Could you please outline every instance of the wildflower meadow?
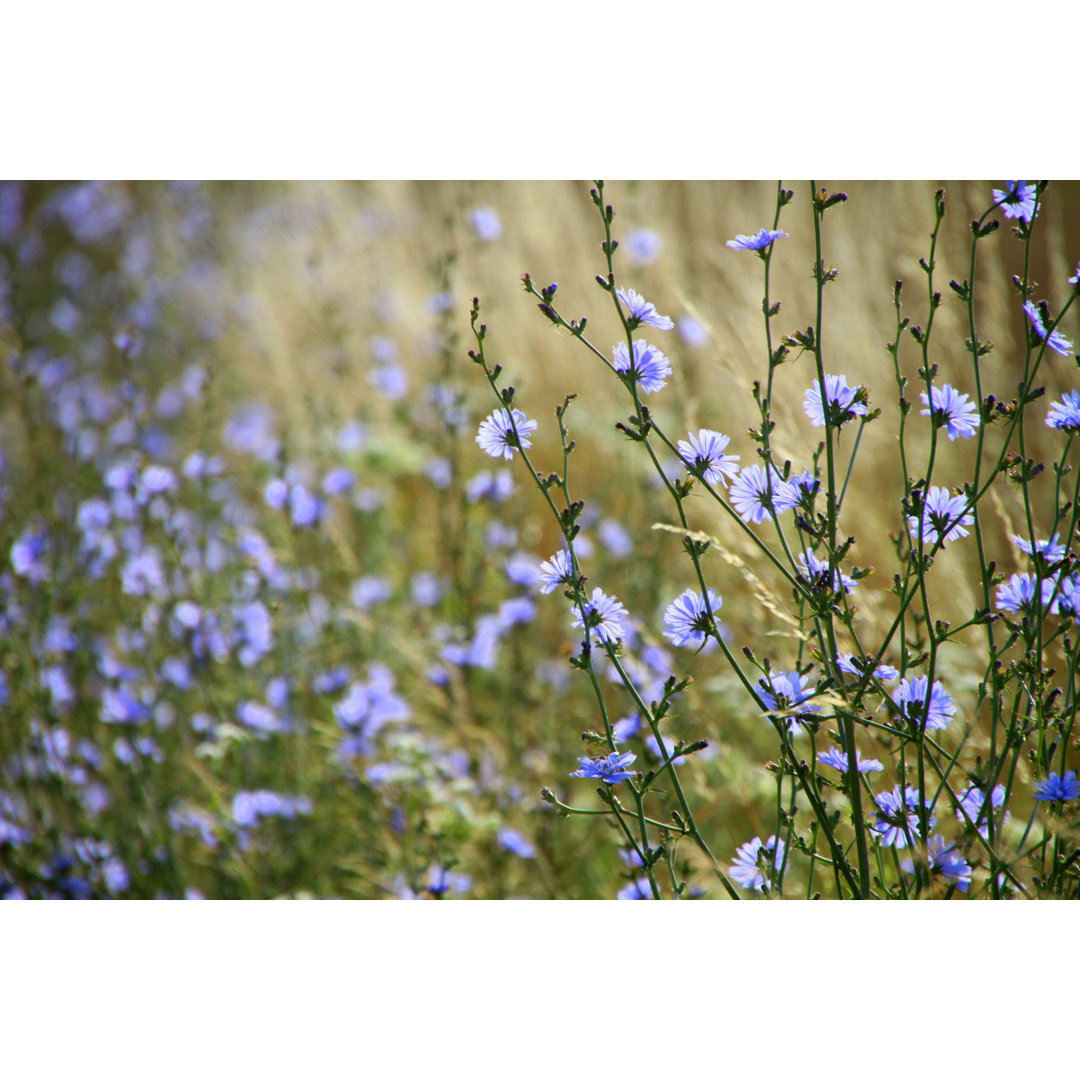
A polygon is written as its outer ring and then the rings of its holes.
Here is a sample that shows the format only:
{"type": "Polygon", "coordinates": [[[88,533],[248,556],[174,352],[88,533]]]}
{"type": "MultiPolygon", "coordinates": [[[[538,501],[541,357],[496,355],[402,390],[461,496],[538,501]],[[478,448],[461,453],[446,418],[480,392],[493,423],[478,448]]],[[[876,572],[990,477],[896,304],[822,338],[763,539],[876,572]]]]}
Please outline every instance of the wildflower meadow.
{"type": "Polygon", "coordinates": [[[1076,899],[1080,894],[1080,470],[1080,197],[1075,183],[999,182],[3,183],[0,187],[0,597],[0,895],[14,899],[1076,899]]]}

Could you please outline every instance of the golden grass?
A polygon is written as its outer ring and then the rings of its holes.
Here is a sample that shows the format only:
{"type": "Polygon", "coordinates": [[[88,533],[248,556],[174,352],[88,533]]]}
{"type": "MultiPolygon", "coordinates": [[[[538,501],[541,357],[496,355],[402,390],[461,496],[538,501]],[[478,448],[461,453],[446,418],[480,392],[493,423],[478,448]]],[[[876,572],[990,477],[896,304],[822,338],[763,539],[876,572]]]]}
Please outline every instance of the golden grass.
{"type": "MultiPolygon", "coordinates": [[[[552,410],[570,392],[579,396],[568,418],[579,447],[573,465],[584,498],[603,492],[606,509],[632,520],[648,463],[612,427],[629,412],[623,390],[592,354],[543,319],[519,283],[525,270],[540,284],[558,281],[557,305],[567,318],[589,317],[588,337],[606,355],[619,333],[610,300],[592,280],[603,268],[600,225],[585,182],[288,184],[256,191],[258,209],[236,220],[222,243],[223,263],[234,298],[243,296],[247,322],[232,327],[215,362],[236,377],[245,392],[277,407],[298,453],[315,450],[333,422],[373,411],[384,438],[394,427],[393,414],[367,386],[371,338],[381,334],[394,340],[417,397],[437,373],[435,320],[424,304],[439,287],[435,273],[439,260],[450,255],[459,384],[468,391],[477,420],[494,404],[465,352],[472,345],[467,312],[475,294],[489,330],[487,353],[518,389],[517,404],[542,424],[535,457],[543,470],[559,465],[552,410]],[[504,234],[494,245],[478,242],[464,222],[465,211],[478,203],[497,210],[504,234]]],[[[758,423],[750,384],[765,377],[761,263],[750,254],[730,251],[724,241],[772,222],[776,184],[764,182],[609,183],[604,197],[616,207],[615,236],[644,226],[659,232],[665,245],[657,262],[639,268],[617,253],[616,274],[674,317],[690,311],[708,328],[709,345],[691,351],[673,334],[653,336],[672,358],[676,375],[651,405],[673,438],[702,425],[729,433],[744,465],[756,459],[745,429],[758,423]]],[[[822,183],[849,198],[826,215],[822,256],[840,275],[826,290],[823,338],[827,370],[868,386],[882,416],[864,435],[840,530],[858,538],[850,560],[877,568],[867,585],[885,589],[896,567],[889,534],[901,527],[896,391],[886,343],[894,337],[893,282],[902,278],[904,312],[916,325],[927,323],[927,286],[917,259],[928,256],[935,182],[822,183]]],[[[947,283],[969,277],[970,221],[986,208],[990,184],[948,183],[948,212],[937,252],[935,286],[945,299],[936,317],[930,355],[943,380],[971,393],[974,384],[965,348],[966,313],[947,283]]],[[[985,391],[1012,398],[1023,359],[1024,320],[1009,274],[1019,270],[1020,243],[1003,227],[978,250],[977,330],[996,347],[983,362],[985,391]]],[[[791,236],[775,245],[770,296],[783,306],[772,327],[776,337],[814,322],[813,237],[806,184],[800,182],[780,224],[791,236]]],[[[777,371],[773,405],[776,450],[798,469],[807,467],[820,434],[802,415],[801,397],[814,375],[806,355],[777,371]]],[[[1074,213],[1075,185],[1050,185],[1031,271],[1049,283],[1039,294],[1058,307],[1066,296],[1065,215],[1074,213]]],[[[941,614],[955,620],[977,605],[963,544],[941,553],[935,572],[951,579],[941,614]]],[[[918,412],[919,346],[905,334],[900,359],[914,409],[908,420],[908,454],[913,473],[924,465],[929,428],[918,412]]],[[[1018,493],[1002,486],[996,515],[985,515],[993,554],[1009,568],[1008,520],[1020,520],[1018,493]]],[[[969,474],[973,446],[941,440],[934,482],[956,485],[969,474]]],[[[694,524],[719,534],[731,551],[749,560],[753,552],[731,522],[701,500],[694,524]]],[[[1041,374],[1050,398],[1075,384],[1073,364],[1050,355],[1041,374]]],[[[1029,454],[1046,461],[1054,443],[1040,422],[1027,431],[1029,454]]],[[[1033,490],[1045,502],[1051,480],[1048,470],[1033,490]]],[[[868,614],[878,606],[866,585],[859,592],[868,614]]],[[[554,538],[541,514],[531,533],[554,538]]],[[[844,433],[839,460],[845,462],[852,435],[844,433]]],[[[988,451],[997,447],[997,429],[988,435],[988,451]]],[[[476,452],[475,470],[489,464],[476,452]]]]}

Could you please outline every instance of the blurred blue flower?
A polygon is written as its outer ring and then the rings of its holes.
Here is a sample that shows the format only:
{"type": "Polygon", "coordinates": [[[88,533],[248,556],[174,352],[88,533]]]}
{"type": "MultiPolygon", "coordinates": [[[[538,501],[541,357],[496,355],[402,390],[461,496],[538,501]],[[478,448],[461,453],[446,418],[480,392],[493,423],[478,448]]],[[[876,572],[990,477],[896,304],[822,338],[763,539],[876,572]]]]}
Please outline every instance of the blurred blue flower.
{"type": "Polygon", "coordinates": [[[650,884],[646,878],[638,878],[625,886],[617,892],[616,900],[652,900],[653,896],[650,884]]]}
{"type": "Polygon", "coordinates": [[[633,343],[633,357],[632,362],[625,342],[619,342],[613,349],[613,366],[616,371],[627,374],[632,381],[640,384],[642,393],[653,393],[663,388],[666,384],[666,379],[672,372],[671,365],[667,357],[655,347],[637,338],[633,343]]]}
{"type": "Polygon", "coordinates": [[[44,562],[45,557],[49,551],[49,540],[44,528],[29,525],[11,546],[10,553],[11,563],[14,573],[36,585],[51,578],[51,572],[44,562]]]}
{"type": "Polygon", "coordinates": [[[321,485],[323,493],[329,497],[333,497],[345,494],[354,486],[356,478],[352,470],[342,466],[338,466],[329,470],[323,477],[321,485]]]}
{"type": "Polygon", "coordinates": [[[431,867],[427,877],[426,890],[433,896],[441,896],[452,890],[459,893],[467,892],[471,887],[472,883],[470,878],[465,875],[453,873],[443,866],[436,865],[431,867]]]}
{"type": "Polygon", "coordinates": [[[642,729],[642,721],[639,712],[633,712],[627,716],[619,719],[612,726],[613,737],[618,742],[623,742],[637,735],[642,729]]]}
{"type": "Polygon", "coordinates": [[[508,828],[503,828],[497,835],[498,844],[506,850],[523,858],[534,858],[536,853],[535,847],[515,830],[508,828]]]}
{"type": "Polygon", "coordinates": [[[606,757],[600,758],[582,757],[578,759],[579,768],[570,774],[571,777],[601,780],[611,785],[631,777],[634,773],[627,767],[636,760],[636,754],[629,752],[623,753],[613,752],[606,757]]]}
{"type": "Polygon", "coordinates": [[[244,667],[251,667],[264,657],[273,647],[273,625],[269,610],[261,601],[255,601],[249,604],[234,606],[232,611],[235,622],[234,634],[235,644],[239,647],[237,655],[240,662],[244,667]]]}
{"type": "Polygon", "coordinates": [[[537,422],[526,418],[525,414],[515,408],[510,413],[504,408],[491,413],[481,424],[475,440],[486,454],[495,458],[501,457],[507,461],[511,460],[516,449],[532,447],[530,436],[537,426],[537,422]]]}
{"type": "Polygon", "coordinates": [[[628,290],[617,288],[616,295],[627,309],[631,330],[642,323],[661,331],[673,330],[674,324],[670,318],[658,314],[654,305],[632,289],[628,290]]]}
{"type": "Polygon", "coordinates": [[[685,345],[693,349],[700,348],[707,344],[709,340],[708,333],[699,321],[691,315],[685,315],[678,318],[677,330],[685,345]]]}
{"type": "Polygon", "coordinates": [[[235,709],[235,716],[240,724],[250,729],[263,734],[281,733],[288,730],[288,723],[274,711],[270,706],[260,702],[246,701],[237,705],[235,709]]]}
{"type": "Polygon", "coordinates": [[[465,485],[466,497],[471,504],[485,498],[496,504],[506,501],[514,493],[515,485],[512,472],[504,467],[493,471],[483,470],[475,474],[465,485]]]}
{"type": "Polygon", "coordinates": [[[530,622],[534,618],[536,609],[534,602],[529,597],[514,597],[501,602],[497,615],[499,626],[504,630],[516,625],[530,622]]]}
{"type": "Polygon", "coordinates": [[[322,500],[301,483],[297,483],[292,486],[289,495],[290,519],[293,525],[299,528],[306,528],[317,524],[323,516],[325,508],[322,500]]]}
{"type": "Polygon", "coordinates": [[[627,235],[623,243],[626,252],[632,263],[639,265],[646,265],[654,261],[659,255],[662,248],[662,240],[656,232],[645,229],[638,229],[627,235]]]}
{"type": "Polygon", "coordinates": [[[274,434],[275,416],[273,410],[263,402],[250,402],[237,409],[229,418],[224,427],[223,435],[226,446],[235,452],[251,455],[262,461],[274,461],[280,449],[280,442],[274,434]]]}
{"type": "Polygon", "coordinates": [[[1027,184],[1019,180],[1006,182],[1005,190],[993,189],[992,193],[995,203],[1000,206],[1005,218],[1017,218],[1029,224],[1036,214],[1036,203],[1037,187],[1033,184],[1027,184]]]}
{"type": "Polygon", "coordinates": [[[442,595],[442,586],[436,575],[428,571],[419,571],[411,577],[410,588],[413,602],[421,607],[430,607],[437,603],[442,595]]]}
{"type": "Polygon", "coordinates": [[[102,693],[100,716],[104,723],[135,724],[149,717],[150,709],[124,688],[106,687],[102,693]]]}
{"type": "Polygon", "coordinates": [[[728,479],[736,477],[739,467],[734,463],[740,460],[740,455],[728,455],[723,452],[730,441],[729,437],[709,429],[700,429],[696,435],[688,433],[688,440],[680,440],[677,444],[677,450],[690,473],[701,478],[713,486],[727,486],[728,479]]]}
{"type": "Polygon", "coordinates": [[[1037,785],[1034,789],[1034,798],[1040,801],[1069,801],[1080,796],[1080,780],[1076,780],[1076,770],[1067,770],[1062,777],[1056,772],[1050,773],[1048,777],[1037,785]]]}
{"type": "Polygon", "coordinates": [[[476,206],[469,210],[466,216],[470,225],[477,236],[483,242],[490,243],[498,240],[502,233],[501,222],[496,212],[488,206],[476,206]]]}
{"type": "Polygon", "coordinates": [[[392,589],[389,583],[383,578],[376,575],[367,575],[356,580],[350,587],[350,600],[353,606],[360,612],[366,612],[390,599],[392,595],[392,589]]]}
{"type": "Polygon", "coordinates": [[[622,524],[613,518],[604,518],[597,527],[597,535],[610,554],[619,558],[628,556],[633,550],[632,540],[622,524]]]}
{"type": "Polygon", "coordinates": [[[406,395],[408,388],[408,376],[404,369],[397,364],[386,363],[373,368],[368,374],[368,381],[372,387],[390,401],[399,401],[406,395]]]}
{"type": "Polygon", "coordinates": [[[967,394],[959,394],[949,383],[940,387],[932,386],[929,397],[924,391],[920,396],[926,408],[921,411],[921,415],[932,417],[935,425],[945,427],[949,440],[953,441],[957,438],[969,438],[975,435],[979,421],[977,410],[967,394]]]}
{"type": "Polygon", "coordinates": [[[541,584],[542,578],[540,568],[533,557],[524,552],[518,551],[513,553],[505,560],[503,567],[507,577],[512,583],[528,588],[532,588],[541,584]]]}

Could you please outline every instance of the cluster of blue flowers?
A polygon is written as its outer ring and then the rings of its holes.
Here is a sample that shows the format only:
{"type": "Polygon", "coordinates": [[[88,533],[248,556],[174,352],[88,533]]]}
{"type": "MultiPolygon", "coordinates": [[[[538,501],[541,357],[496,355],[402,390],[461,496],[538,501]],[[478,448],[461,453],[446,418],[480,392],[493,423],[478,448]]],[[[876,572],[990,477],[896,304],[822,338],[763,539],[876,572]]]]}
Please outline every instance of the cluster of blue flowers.
{"type": "MultiPolygon", "coordinates": [[[[850,627],[850,597],[864,573],[845,573],[839,562],[853,539],[836,556],[805,540],[835,529],[835,508],[824,515],[814,509],[824,480],[820,466],[800,474],[772,462],[767,436],[751,432],[765,447],[763,463],[740,467],[741,455],[728,453],[729,436],[703,427],[674,444],[687,480],[674,487],[676,471],[665,471],[663,480],[680,504],[697,480],[747,526],[774,525],[789,561],[796,599],[813,601],[817,613],[828,607],[850,627]],[[779,518],[794,510],[803,550],[789,552],[779,518]]],[[[911,670],[921,664],[902,645],[903,667],[843,651],[812,681],[812,665],[778,672],[765,665],[756,686],[740,675],[749,693],[786,739],[819,729],[826,692],[848,694],[843,678],[850,677],[858,700],[880,698],[886,729],[921,757],[928,742],[952,728],[959,710],[940,679],[911,670]],[[900,685],[888,693],[883,684],[898,680],[900,685]]],[[[815,763],[835,769],[849,795],[856,780],[872,795],[875,816],[867,831],[879,845],[913,852],[899,868],[915,882],[933,880],[965,893],[973,881],[974,867],[960,841],[970,828],[988,844],[1009,819],[1004,785],[996,784],[990,794],[972,783],[955,796],[956,818],[963,832],[956,840],[935,831],[937,796],[928,799],[921,771],[918,788],[902,780],[890,790],[873,793],[867,776],[887,770],[880,760],[852,753],[850,729],[837,735],[840,745],[817,754],[815,763]]],[[[1076,617],[1080,581],[1074,559],[1055,533],[1048,542],[1014,537],[1017,547],[1031,558],[1035,572],[1016,574],[996,587],[995,606],[1000,613],[1076,617]]],[[[932,483],[927,479],[909,487],[905,503],[906,547],[914,573],[925,576],[940,549],[967,537],[976,526],[976,492],[932,483]]],[[[614,346],[612,367],[634,396],[638,428],[645,433],[657,423],[651,409],[646,425],[638,394],[658,394],[672,374],[672,362],[652,345],[631,335],[639,326],[668,331],[675,323],[636,291],[615,287],[613,274],[605,286],[616,294],[629,339],[614,346]]],[[[541,565],[541,593],[562,587],[571,600],[572,626],[592,632],[595,640],[633,662],[625,647],[636,623],[621,603],[595,586],[589,595],[569,549],[541,565]]],[[[812,428],[824,428],[832,483],[832,441],[847,424],[873,421],[868,388],[822,372],[803,393],[803,411],[812,428]]],[[[673,645],[703,651],[719,645],[733,664],[717,614],[723,601],[712,588],[687,588],[662,611],[662,633],[673,645]]],[[[934,440],[940,429],[951,442],[984,438],[983,422],[994,417],[992,397],[986,407],[949,383],[933,382],[936,369],[925,369],[921,400],[934,440]]],[[[728,870],[735,883],[758,892],[780,886],[788,853],[783,839],[773,836],[744,843],[728,870]]],[[[627,766],[636,758],[614,741],[644,735],[640,711],[615,725],[606,757],[581,758],[572,776],[615,783],[634,780],[627,766]]],[[[1018,235],[1026,238],[1037,211],[1039,188],[1017,181],[993,192],[996,207],[1023,226],[1018,235]]],[[[1036,339],[1063,356],[1072,345],[1050,320],[1046,305],[1022,304],[1036,339]]],[[[1080,395],[1070,391],[1050,407],[1045,424],[1070,434],[1080,429],[1080,395]]],[[[1072,770],[1063,779],[1055,772],[1035,787],[1035,800],[1064,804],[1080,795],[1072,770]]],[[[729,249],[754,251],[768,263],[774,242],[788,233],[766,228],[728,242],[729,249]]],[[[619,898],[646,898],[657,890],[652,875],[632,879],[619,898]]],[[[550,305],[555,286],[544,291],[542,309],[557,324],[561,319],[550,305]]],[[[812,331],[785,341],[814,351],[812,331]]],[[[896,592],[910,603],[917,593],[898,576],[896,592]]],[[[826,200],[824,192],[814,197],[819,213],[845,196],[826,200]]],[[[689,533],[686,543],[701,577],[700,556],[689,533]]],[[[867,875],[866,853],[860,849],[860,874],[867,875]]],[[[666,765],[678,764],[662,749],[659,755],[666,765]]],[[[563,322],[578,337],[582,328],[563,322]]],[[[781,191],[780,207],[792,196],[781,191]]],[[[765,298],[766,319],[774,314],[765,298]]],[[[953,285],[962,297],[967,286],[953,285]]],[[[763,405],[766,434],[770,425],[763,405]]]]}

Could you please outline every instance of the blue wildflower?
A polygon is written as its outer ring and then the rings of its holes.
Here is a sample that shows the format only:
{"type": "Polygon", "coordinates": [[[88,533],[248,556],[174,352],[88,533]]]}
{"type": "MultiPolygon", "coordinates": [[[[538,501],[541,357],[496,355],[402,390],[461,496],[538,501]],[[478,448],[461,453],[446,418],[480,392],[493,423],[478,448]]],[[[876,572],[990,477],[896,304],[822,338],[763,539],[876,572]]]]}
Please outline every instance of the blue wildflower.
{"type": "Polygon", "coordinates": [[[779,870],[783,863],[785,850],[785,843],[771,835],[764,843],[757,837],[739,847],[734,861],[729,867],[730,876],[742,887],[748,889],[752,888],[760,892],[771,882],[774,870],[779,870]]]}
{"type": "Polygon", "coordinates": [[[548,561],[541,563],[540,570],[541,583],[539,591],[543,594],[548,594],[561,584],[572,584],[574,579],[572,565],[569,554],[566,550],[560,550],[548,561]]]}
{"type": "Polygon", "coordinates": [[[794,485],[784,481],[777,470],[772,467],[767,474],[764,466],[754,465],[743,468],[732,485],[730,492],[731,503],[744,522],[759,524],[772,512],[778,514],[799,505],[800,493],[794,485]]]}
{"type": "MultiPolygon", "coordinates": [[[[1006,794],[1004,785],[998,783],[990,794],[990,809],[984,809],[987,791],[974,785],[970,785],[957,797],[960,805],[956,812],[957,821],[964,825],[965,817],[973,824],[978,822],[978,830],[984,839],[988,839],[989,833],[988,814],[1000,809],[1004,803],[1006,794]]],[[[1007,820],[1011,815],[1006,811],[1001,821],[1007,820]]]]}
{"type": "MultiPolygon", "coordinates": [[[[664,634],[675,646],[685,646],[688,642],[696,646],[702,646],[714,630],[714,621],[706,609],[705,601],[702,596],[688,589],[669,605],[664,614],[663,619],[665,626],[664,634]]],[[[714,615],[722,605],[722,598],[711,589],[707,589],[708,607],[714,615]]]]}
{"type": "MultiPolygon", "coordinates": [[[[960,891],[965,892],[971,880],[972,868],[962,856],[956,851],[954,842],[947,842],[940,834],[932,834],[929,838],[924,852],[926,865],[932,874],[940,875],[948,884],[955,885],[960,891]]],[[[906,859],[901,864],[901,869],[908,874],[914,873],[914,863],[912,859],[906,859]]]]}
{"type": "MultiPolygon", "coordinates": [[[[849,755],[835,746],[826,751],[819,752],[817,759],[819,763],[824,764],[836,769],[842,773],[847,773],[849,766],[849,755]]],[[[856,755],[856,770],[861,773],[883,770],[883,765],[875,759],[862,759],[861,755],[857,750],[856,755]]]]}
{"type": "Polygon", "coordinates": [[[475,440],[486,454],[495,458],[501,457],[507,461],[511,460],[516,449],[526,449],[531,447],[530,435],[538,426],[536,421],[528,420],[520,410],[514,409],[510,412],[504,408],[491,413],[481,424],[475,440]]]}
{"type": "MultiPolygon", "coordinates": [[[[892,791],[876,796],[875,801],[877,805],[877,822],[872,826],[872,830],[883,845],[901,849],[907,846],[909,834],[912,838],[918,837],[919,823],[917,811],[919,803],[918,792],[908,784],[902,794],[898,785],[892,791]]],[[[928,829],[933,827],[936,822],[935,818],[929,817],[927,823],[928,829]]],[[[924,803],[924,808],[929,809],[929,803],[924,803]]]]}
{"type": "Polygon", "coordinates": [[[668,358],[653,346],[639,339],[633,341],[633,357],[632,361],[625,342],[619,342],[613,349],[613,366],[616,371],[626,374],[632,382],[640,383],[642,393],[653,393],[663,388],[672,369],[668,358]]]}
{"type": "Polygon", "coordinates": [[[760,252],[767,248],[775,239],[789,236],[786,232],[762,228],[756,234],[750,235],[738,234],[735,239],[726,242],[726,246],[734,250],[752,250],[760,252]]]}
{"type": "Polygon", "coordinates": [[[723,452],[730,441],[730,437],[708,429],[700,429],[696,435],[688,433],[688,441],[680,440],[677,444],[677,449],[689,472],[715,486],[722,485],[726,487],[729,478],[734,478],[738,472],[738,466],[734,463],[740,460],[740,455],[728,455],[723,452]]]}
{"type": "Polygon", "coordinates": [[[634,775],[628,767],[637,757],[633,752],[622,753],[614,752],[602,758],[582,757],[578,759],[580,768],[568,775],[572,777],[599,780],[609,784],[615,784],[634,775]]]}
{"type": "Polygon", "coordinates": [[[810,551],[798,555],[796,561],[803,577],[805,577],[814,591],[837,592],[841,589],[846,593],[850,593],[856,586],[855,580],[836,569],[830,572],[828,561],[819,559],[810,551]]]}
{"type": "MultiPolygon", "coordinates": [[[[1011,575],[1010,579],[998,587],[995,593],[995,607],[999,610],[1011,612],[1028,611],[1034,607],[1036,583],[1036,576],[1029,573],[1011,575]]],[[[1054,597],[1057,586],[1056,580],[1049,578],[1043,578],[1039,589],[1044,613],[1058,614],[1060,597],[1054,597]]]]}
{"type": "Polygon", "coordinates": [[[1048,332],[1048,328],[1044,321],[1044,312],[1031,301],[1026,301],[1022,306],[1032,324],[1035,333],[1039,339],[1045,341],[1048,347],[1061,356],[1066,356],[1073,349],[1073,342],[1065,337],[1060,331],[1055,329],[1048,332]]]}
{"type": "Polygon", "coordinates": [[[627,290],[620,288],[616,290],[616,296],[627,308],[629,325],[632,329],[641,324],[648,325],[660,331],[667,331],[673,329],[674,323],[670,318],[658,314],[654,305],[646,300],[633,289],[627,290]]]}
{"type": "MultiPolygon", "coordinates": [[[[868,659],[862,658],[857,659],[850,653],[837,654],[836,663],[840,670],[858,677],[862,677],[869,663],[868,659]]],[[[882,681],[888,681],[899,677],[899,672],[894,666],[886,664],[879,664],[874,670],[874,677],[882,681]]]]}
{"type": "MultiPolygon", "coordinates": [[[[927,545],[936,545],[940,537],[942,543],[969,535],[966,527],[974,522],[973,515],[967,512],[967,498],[961,494],[950,495],[948,488],[934,486],[924,498],[921,528],[921,540],[927,545]]],[[[920,537],[920,519],[909,515],[907,520],[914,542],[920,537]]]]}
{"type": "Polygon", "coordinates": [[[1036,800],[1043,801],[1069,801],[1080,796],[1080,780],[1076,780],[1076,770],[1067,770],[1062,777],[1057,773],[1050,773],[1048,777],[1036,786],[1033,793],[1036,800]]]}
{"type": "MultiPolygon", "coordinates": [[[[607,596],[598,586],[592,593],[591,600],[584,602],[585,619],[600,641],[613,644],[621,638],[624,632],[621,619],[627,614],[625,607],[615,598],[607,596]]],[[[581,628],[585,627],[581,611],[577,604],[571,604],[572,627],[581,628]]]]}
{"type": "Polygon", "coordinates": [[[902,716],[911,723],[927,730],[942,730],[950,724],[956,711],[956,707],[940,682],[935,680],[931,687],[927,676],[919,676],[911,680],[904,679],[893,695],[893,700],[902,716]]]}
{"type": "Polygon", "coordinates": [[[1007,182],[1004,190],[993,189],[992,194],[996,205],[1000,206],[1006,219],[1016,218],[1030,224],[1036,214],[1036,201],[1037,189],[1034,184],[1027,184],[1019,180],[1007,182]]]}
{"type": "MultiPolygon", "coordinates": [[[[783,672],[771,672],[767,678],[760,679],[756,690],[765,711],[781,711],[798,710],[804,712],[819,712],[819,706],[803,704],[814,696],[814,688],[807,689],[808,677],[794,672],[789,673],[783,672]]],[[[795,721],[792,719],[791,728],[795,731],[795,721]]]]}
{"type": "Polygon", "coordinates": [[[1046,426],[1069,432],[1080,432],[1080,391],[1070,391],[1063,394],[1061,400],[1052,404],[1045,419],[1046,426]]]}
{"type": "Polygon", "coordinates": [[[919,394],[926,408],[921,411],[921,415],[932,416],[935,426],[944,426],[950,442],[960,438],[969,438],[975,435],[978,424],[978,416],[976,408],[967,394],[959,394],[949,383],[941,387],[932,386],[929,397],[926,393],[919,394]]]}
{"type": "Polygon", "coordinates": [[[1022,551],[1030,556],[1037,563],[1041,562],[1047,565],[1052,565],[1058,562],[1064,557],[1066,550],[1065,546],[1058,543],[1059,534],[1055,532],[1049,540],[1037,541],[1033,544],[1021,536],[1013,534],[1012,538],[1017,547],[1022,551]]]}
{"type": "MultiPolygon", "coordinates": [[[[825,374],[824,380],[829,424],[834,427],[838,427],[857,416],[864,416],[867,412],[865,404],[858,400],[862,387],[848,387],[845,376],[825,374]]],[[[825,426],[826,420],[822,400],[820,383],[814,382],[804,394],[803,405],[804,414],[810,419],[812,426],[825,426]]]]}

